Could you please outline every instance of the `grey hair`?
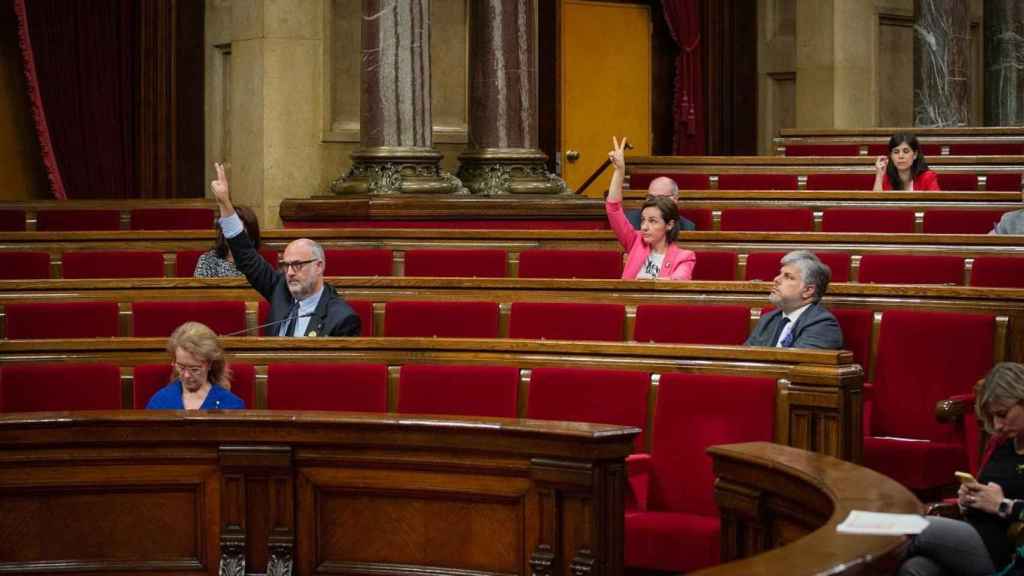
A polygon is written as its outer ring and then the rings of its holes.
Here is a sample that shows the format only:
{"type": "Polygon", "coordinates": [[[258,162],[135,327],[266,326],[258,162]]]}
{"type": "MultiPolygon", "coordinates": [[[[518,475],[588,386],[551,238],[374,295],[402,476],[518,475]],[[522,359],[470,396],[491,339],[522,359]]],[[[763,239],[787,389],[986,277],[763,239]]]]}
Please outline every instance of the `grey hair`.
{"type": "Polygon", "coordinates": [[[792,264],[797,266],[801,272],[801,280],[806,285],[811,285],[815,287],[815,293],[813,297],[813,302],[818,303],[825,293],[831,278],[831,271],[828,265],[824,264],[813,252],[806,250],[796,250],[786,254],[780,261],[783,266],[792,264]]]}
{"type": "Polygon", "coordinates": [[[1015,404],[1024,402],[1024,365],[1010,362],[1001,362],[993,367],[980,385],[976,392],[975,412],[978,418],[984,425],[985,430],[991,434],[995,433],[992,416],[989,412],[989,408],[993,402],[1005,402],[1015,404]]]}
{"type": "Polygon", "coordinates": [[[324,249],[322,247],[319,243],[311,239],[306,239],[309,243],[313,256],[322,262],[326,265],[326,261],[324,249]]]}

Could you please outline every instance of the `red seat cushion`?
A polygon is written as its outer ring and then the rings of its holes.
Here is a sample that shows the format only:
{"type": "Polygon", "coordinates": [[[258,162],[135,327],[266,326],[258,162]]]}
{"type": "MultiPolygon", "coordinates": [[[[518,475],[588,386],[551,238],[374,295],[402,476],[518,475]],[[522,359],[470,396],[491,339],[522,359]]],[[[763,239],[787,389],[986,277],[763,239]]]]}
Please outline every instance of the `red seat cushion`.
{"type": "Polygon", "coordinates": [[[713,230],[713,223],[712,210],[708,208],[684,208],[680,207],[679,212],[680,216],[693,222],[696,231],[709,231],[713,230]]]}
{"type": "Polygon", "coordinates": [[[11,303],[6,306],[6,336],[10,339],[79,338],[105,338],[118,336],[118,306],[115,301],[96,302],[11,303]]]}
{"type": "Polygon", "coordinates": [[[969,469],[965,447],[957,443],[922,442],[913,439],[870,437],[864,437],[863,454],[863,465],[897,480],[912,490],[926,490],[937,485],[945,484],[952,480],[954,471],[969,469]]]}
{"type": "Polygon", "coordinates": [[[1022,188],[1022,173],[993,173],[987,175],[986,182],[986,191],[1012,191],[1019,192],[1022,188]]]}
{"type": "Polygon", "coordinates": [[[625,516],[625,563],[627,567],[668,572],[691,572],[704,567],[713,566],[720,562],[720,519],[716,516],[711,516],[649,511],[645,512],[627,512],[625,516]]]}
{"type": "Polygon", "coordinates": [[[872,190],[874,182],[874,175],[870,174],[821,173],[807,175],[807,184],[806,186],[808,190],[872,190]]]}
{"type": "Polygon", "coordinates": [[[77,231],[100,230],[120,230],[120,212],[116,210],[104,210],[48,209],[37,212],[36,229],[40,231],[77,231]]]}
{"type": "Polygon", "coordinates": [[[216,216],[213,208],[140,208],[131,210],[131,230],[207,230],[214,226],[216,221],[216,216]]]}
{"type": "Polygon", "coordinates": [[[902,254],[866,254],[861,258],[859,277],[860,283],[905,284],[937,284],[960,285],[964,284],[964,260],[961,256],[902,254]]]}
{"type": "Polygon", "coordinates": [[[978,189],[978,181],[977,176],[973,173],[938,173],[937,177],[940,189],[946,191],[974,191],[978,189]]]}
{"type": "Polygon", "coordinates": [[[750,310],[747,306],[667,304],[641,304],[636,307],[635,340],[641,342],[701,344],[743,345],[749,333],[750,310]]]}
{"type": "Polygon", "coordinates": [[[913,209],[880,209],[858,208],[828,208],[823,210],[822,232],[839,233],[846,232],[903,233],[914,233],[915,213],[913,209]]]}
{"type": "Polygon", "coordinates": [[[519,339],[595,340],[606,341],[624,341],[625,307],[619,304],[595,303],[556,303],[516,302],[511,305],[509,328],[509,337],[519,339]]]}
{"type": "Polygon", "coordinates": [[[399,380],[397,410],[401,413],[435,414],[473,416],[516,417],[519,379],[519,368],[512,366],[479,366],[406,364],[401,367],[399,380]]]}
{"type": "Polygon", "coordinates": [[[924,212],[923,232],[927,234],[986,234],[994,229],[996,225],[1007,210],[973,209],[931,209],[924,212]]]}
{"type": "MultiPolygon", "coordinates": [[[[536,419],[616,424],[644,429],[647,425],[648,398],[651,376],[646,372],[634,371],[549,367],[533,368],[530,381],[526,417],[536,419]]],[[[635,449],[642,450],[644,446],[644,436],[642,432],[635,439],[635,449]]]]}
{"type": "MultiPolygon", "coordinates": [[[[168,362],[161,364],[144,364],[136,365],[133,371],[133,406],[137,409],[144,409],[153,395],[173,380],[172,368],[168,362]]],[[[228,365],[232,373],[230,391],[243,400],[248,408],[254,408],[253,386],[255,378],[255,370],[251,364],[233,362],[228,365]]]]}
{"type": "Polygon", "coordinates": [[[388,249],[348,249],[342,250],[326,249],[325,254],[326,262],[325,275],[330,276],[392,276],[392,251],[388,249]]]}
{"type": "Polygon", "coordinates": [[[350,307],[359,315],[361,322],[361,327],[360,336],[369,337],[374,335],[374,319],[373,304],[371,301],[351,300],[346,300],[350,307]]]}
{"type": "Polygon", "coordinates": [[[1024,154],[1024,144],[1019,143],[995,142],[978,142],[974,143],[957,143],[949,145],[949,155],[956,155],[973,156],[982,155],[1019,155],[1024,154]]]}
{"type": "Polygon", "coordinates": [[[507,276],[506,251],[498,249],[420,249],[407,251],[405,255],[405,276],[442,277],[466,277],[499,278],[507,276]]]}
{"type": "Polygon", "coordinates": [[[50,255],[45,252],[0,252],[0,279],[50,279],[50,255]]]}
{"type": "Polygon", "coordinates": [[[736,279],[736,271],[738,256],[735,252],[713,251],[696,251],[696,264],[693,270],[692,280],[720,281],[732,281],[736,279]]]}
{"type": "Polygon", "coordinates": [[[267,369],[267,408],[278,410],[319,410],[373,412],[384,412],[387,408],[387,367],[381,364],[307,363],[270,363],[267,369]]]}
{"type": "Polygon", "coordinates": [[[24,210],[18,209],[0,209],[0,230],[5,231],[26,231],[26,214],[24,210]]]}
{"type": "Polygon", "coordinates": [[[59,362],[50,364],[10,364],[0,367],[0,409],[5,412],[84,410],[117,410],[121,408],[121,380],[119,368],[114,364],[100,363],[89,364],[59,362]]]}
{"type": "Polygon", "coordinates": [[[530,249],[520,252],[518,277],[527,278],[580,278],[613,279],[621,278],[623,265],[621,252],[606,250],[569,250],[547,249],[530,249]]]}
{"type": "Polygon", "coordinates": [[[813,212],[808,208],[727,208],[722,210],[721,216],[720,229],[724,231],[786,231],[805,232],[813,230],[813,212]]]}
{"type": "Polygon", "coordinates": [[[450,302],[392,301],[385,304],[385,337],[445,337],[468,338],[496,338],[499,334],[499,310],[496,302],[450,302]]]}
{"type": "Polygon", "coordinates": [[[868,309],[857,309],[829,308],[830,312],[835,316],[842,330],[844,348],[853,352],[854,362],[861,365],[864,370],[865,376],[869,373],[871,356],[871,340],[873,328],[873,311],[868,309]]]}
{"type": "Polygon", "coordinates": [[[798,177],[794,175],[774,174],[721,174],[719,178],[718,188],[722,190],[796,190],[798,186],[798,177]]]}
{"type": "Polygon", "coordinates": [[[150,301],[146,302],[136,302],[132,304],[133,332],[134,337],[167,337],[178,327],[189,320],[203,323],[219,335],[227,335],[231,333],[243,335],[246,328],[245,311],[245,303],[240,301],[150,301]]]}
{"type": "Polygon", "coordinates": [[[164,261],[162,253],[157,251],[128,251],[104,250],[102,251],[67,251],[63,253],[62,271],[64,278],[119,278],[164,277],[164,261]]]}
{"type": "Polygon", "coordinates": [[[629,174],[629,186],[631,190],[648,190],[651,181],[658,177],[663,176],[669,177],[675,181],[680,190],[705,190],[710,189],[709,176],[705,174],[700,174],[680,172],[650,173],[638,173],[634,172],[629,174]]]}
{"type": "Polygon", "coordinates": [[[1024,288],[1024,258],[1018,257],[979,256],[974,259],[971,275],[971,286],[1016,288],[1024,288]]]}
{"type": "Polygon", "coordinates": [[[858,156],[859,152],[860,146],[856,144],[787,144],[785,147],[785,156],[803,157],[812,156],[858,156]]]}

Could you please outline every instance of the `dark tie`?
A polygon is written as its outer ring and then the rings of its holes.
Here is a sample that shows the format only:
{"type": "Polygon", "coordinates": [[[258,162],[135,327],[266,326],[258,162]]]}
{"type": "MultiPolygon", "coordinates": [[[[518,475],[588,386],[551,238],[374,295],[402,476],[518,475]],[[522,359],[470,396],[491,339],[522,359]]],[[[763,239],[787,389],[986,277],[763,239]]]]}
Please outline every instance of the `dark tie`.
{"type": "Polygon", "coordinates": [[[287,336],[292,336],[296,326],[299,309],[299,302],[295,301],[290,308],[288,314],[289,319],[284,335],[287,336]]]}
{"type": "Polygon", "coordinates": [[[786,327],[791,322],[790,318],[783,316],[782,322],[779,331],[774,340],[773,346],[780,345],[785,348],[791,346],[794,338],[792,330],[779,342],[779,338],[786,327]]]}

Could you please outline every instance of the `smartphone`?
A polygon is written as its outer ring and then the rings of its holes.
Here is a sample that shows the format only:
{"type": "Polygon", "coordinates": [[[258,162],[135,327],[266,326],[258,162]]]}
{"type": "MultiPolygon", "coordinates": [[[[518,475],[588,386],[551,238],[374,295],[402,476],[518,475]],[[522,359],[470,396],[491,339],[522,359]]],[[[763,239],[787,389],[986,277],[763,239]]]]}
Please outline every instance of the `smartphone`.
{"type": "Polygon", "coordinates": [[[956,471],[954,474],[961,484],[970,483],[978,483],[974,476],[969,473],[960,471],[956,471]]]}

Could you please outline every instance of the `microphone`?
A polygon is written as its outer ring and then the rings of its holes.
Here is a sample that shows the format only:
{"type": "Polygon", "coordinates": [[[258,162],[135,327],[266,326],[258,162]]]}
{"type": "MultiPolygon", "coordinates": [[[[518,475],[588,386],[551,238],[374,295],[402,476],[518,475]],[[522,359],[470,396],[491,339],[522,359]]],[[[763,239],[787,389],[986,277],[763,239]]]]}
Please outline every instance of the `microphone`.
{"type": "MultiPolygon", "coordinates": [[[[313,316],[314,312],[311,312],[299,315],[289,315],[279,320],[266,323],[256,326],[257,335],[261,329],[272,326],[281,324],[289,321],[294,318],[296,319],[307,318],[313,316]]],[[[224,337],[236,336],[247,332],[249,328],[246,328],[241,330],[223,334],[224,337]]]]}

